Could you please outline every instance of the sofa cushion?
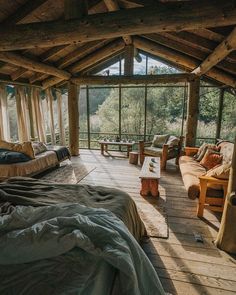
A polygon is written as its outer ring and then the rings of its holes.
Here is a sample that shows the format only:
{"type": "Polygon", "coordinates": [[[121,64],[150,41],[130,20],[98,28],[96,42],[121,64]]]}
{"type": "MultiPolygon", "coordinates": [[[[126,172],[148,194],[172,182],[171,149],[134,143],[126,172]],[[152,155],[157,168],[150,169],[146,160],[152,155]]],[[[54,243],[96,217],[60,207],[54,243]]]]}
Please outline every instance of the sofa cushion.
{"type": "Polygon", "coordinates": [[[151,146],[152,147],[145,147],[144,149],[144,153],[147,155],[158,157],[161,157],[162,153],[162,149],[160,148],[155,147],[151,146]]]}
{"type": "Polygon", "coordinates": [[[175,136],[171,135],[171,137],[170,135],[166,143],[167,145],[168,143],[169,147],[174,147],[179,145],[179,143],[180,139],[175,136]]]}
{"type": "Polygon", "coordinates": [[[47,151],[47,146],[42,142],[32,142],[32,144],[34,151],[35,155],[37,155],[43,152],[47,151]]]}
{"type": "Polygon", "coordinates": [[[169,137],[169,135],[154,135],[153,141],[152,142],[152,146],[156,148],[162,148],[163,146],[167,141],[169,137]]]}
{"type": "Polygon", "coordinates": [[[221,148],[213,144],[203,143],[200,147],[197,154],[194,157],[195,160],[199,162],[202,160],[208,148],[212,149],[216,151],[219,151],[220,149],[221,148]]]}
{"type": "Polygon", "coordinates": [[[219,144],[221,154],[223,155],[223,159],[222,162],[223,164],[227,164],[232,162],[232,158],[233,154],[234,144],[229,142],[223,142],[219,144]]]}
{"type": "MultiPolygon", "coordinates": [[[[198,197],[199,197],[200,189],[200,183],[199,176],[206,174],[206,169],[198,162],[191,157],[187,156],[181,156],[179,160],[179,165],[182,176],[183,182],[188,194],[189,199],[194,199],[198,197]]],[[[212,189],[210,186],[207,190],[207,196],[212,197],[221,197],[223,196],[223,192],[220,188],[220,190],[212,189]]]]}
{"type": "Polygon", "coordinates": [[[216,166],[220,164],[221,164],[223,157],[220,153],[213,150],[209,148],[207,148],[207,150],[203,158],[200,162],[200,166],[201,165],[208,170],[211,169],[216,166]]]}
{"type": "Polygon", "coordinates": [[[228,180],[229,179],[229,175],[231,164],[229,163],[227,164],[222,164],[217,166],[213,168],[208,171],[207,170],[206,176],[214,177],[220,179],[228,180]]]}
{"type": "Polygon", "coordinates": [[[188,193],[188,195],[190,199],[194,199],[198,197],[199,195],[199,183],[200,185],[199,176],[200,176],[206,173],[206,169],[202,166],[195,160],[191,157],[187,156],[181,156],[179,160],[179,164],[181,172],[184,185],[188,193]]]}
{"type": "Polygon", "coordinates": [[[34,151],[32,145],[33,144],[29,141],[30,142],[17,143],[13,143],[1,140],[0,141],[0,148],[22,153],[28,156],[32,159],[36,158],[35,157],[34,151]]]}
{"type": "Polygon", "coordinates": [[[15,163],[26,162],[31,160],[31,158],[23,153],[15,152],[16,151],[11,151],[4,149],[0,149],[0,164],[10,164],[15,163]]]}

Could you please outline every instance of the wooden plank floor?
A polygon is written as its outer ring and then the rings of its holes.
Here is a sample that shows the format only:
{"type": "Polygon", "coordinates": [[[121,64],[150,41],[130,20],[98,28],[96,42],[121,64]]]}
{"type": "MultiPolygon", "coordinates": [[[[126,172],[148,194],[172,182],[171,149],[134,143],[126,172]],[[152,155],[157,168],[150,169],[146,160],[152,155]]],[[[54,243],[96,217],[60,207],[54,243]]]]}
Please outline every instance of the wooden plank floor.
{"type": "MultiPolygon", "coordinates": [[[[236,262],[235,258],[216,248],[213,243],[216,236],[219,225],[220,216],[214,215],[212,212],[205,210],[203,221],[196,217],[196,201],[188,199],[179,171],[173,163],[168,164],[166,172],[161,172],[160,191],[160,197],[157,202],[165,206],[168,215],[169,235],[168,239],[153,238],[143,244],[142,246],[155,268],[166,291],[172,294],[196,295],[203,294],[225,295],[236,294],[236,262]],[[203,236],[204,243],[197,243],[194,238],[194,233],[199,233],[203,236]]],[[[79,163],[89,167],[93,164],[96,169],[86,176],[80,183],[96,185],[101,185],[118,188],[123,190],[130,194],[137,202],[142,202],[142,198],[139,193],[140,187],[139,175],[140,167],[128,163],[128,159],[101,156],[99,151],[81,150],[81,154],[79,158],[72,158],[73,163],[79,163]]]]}

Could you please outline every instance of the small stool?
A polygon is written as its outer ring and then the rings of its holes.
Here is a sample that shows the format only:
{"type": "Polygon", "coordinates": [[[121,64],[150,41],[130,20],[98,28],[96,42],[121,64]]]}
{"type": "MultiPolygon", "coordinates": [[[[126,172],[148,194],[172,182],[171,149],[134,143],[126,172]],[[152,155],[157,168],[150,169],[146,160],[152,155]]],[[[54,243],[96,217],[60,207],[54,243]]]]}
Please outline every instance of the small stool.
{"type": "Polygon", "coordinates": [[[129,163],[132,164],[137,165],[138,163],[138,159],[139,153],[134,151],[131,151],[129,154],[129,163]]]}

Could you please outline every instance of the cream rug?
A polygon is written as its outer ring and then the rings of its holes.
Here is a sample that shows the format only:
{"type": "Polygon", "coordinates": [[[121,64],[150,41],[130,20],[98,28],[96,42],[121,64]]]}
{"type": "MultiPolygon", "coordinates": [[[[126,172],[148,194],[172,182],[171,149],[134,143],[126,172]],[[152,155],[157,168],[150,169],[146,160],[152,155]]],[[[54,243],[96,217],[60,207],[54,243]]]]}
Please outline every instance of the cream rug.
{"type": "Polygon", "coordinates": [[[39,179],[44,180],[57,183],[72,184],[77,184],[91,172],[95,169],[96,169],[96,167],[91,165],[92,166],[86,165],[86,166],[81,163],[77,163],[73,165],[69,160],[63,162],[59,168],[56,168],[51,171],[47,173],[44,173],[42,177],[39,179]]]}
{"type": "Polygon", "coordinates": [[[151,199],[151,202],[148,202],[148,198],[144,198],[141,202],[136,202],[139,214],[146,228],[148,236],[154,238],[161,238],[168,239],[169,235],[169,230],[166,211],[164,206],[160,206],[158,203],[158,198],[155,205],[155,200],[151,199]]]}

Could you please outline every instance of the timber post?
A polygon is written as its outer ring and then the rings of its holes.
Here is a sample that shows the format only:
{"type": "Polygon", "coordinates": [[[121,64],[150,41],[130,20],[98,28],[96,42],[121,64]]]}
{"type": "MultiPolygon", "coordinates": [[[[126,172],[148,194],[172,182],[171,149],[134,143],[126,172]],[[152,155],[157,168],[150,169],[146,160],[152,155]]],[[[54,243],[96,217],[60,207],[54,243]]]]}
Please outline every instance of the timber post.
{"type": "Polygon", "coordinates": [[[196,77],[193,81],[189,82],[188,87],[188,100],[187,109],[186,130],[186,134],[185,139],[186,137],[185,145],[190,147],[195,146],[196,141],[197,129],[198,120],[199,108],[199,97],[200,83],[200,79],[196,77]]]}

